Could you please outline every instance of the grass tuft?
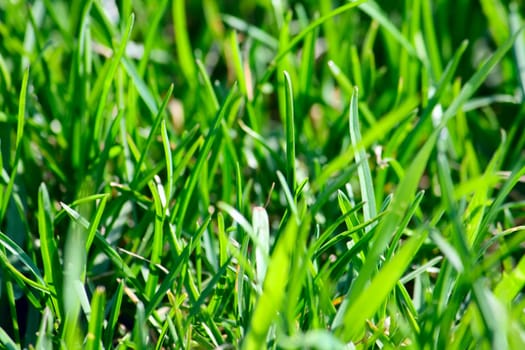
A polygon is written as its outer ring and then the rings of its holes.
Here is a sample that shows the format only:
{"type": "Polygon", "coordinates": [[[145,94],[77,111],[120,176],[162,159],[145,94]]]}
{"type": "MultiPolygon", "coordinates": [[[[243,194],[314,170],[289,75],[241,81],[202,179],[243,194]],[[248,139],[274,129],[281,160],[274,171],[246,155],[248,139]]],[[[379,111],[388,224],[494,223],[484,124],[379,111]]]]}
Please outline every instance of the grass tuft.
{"type": "Polygon", "coordinates": [[[367,0],[343,2],[279,1],[235,4],[218,0],[192,1],[0,1],[0,316],[0,348],[177,349],[398,349],[525,349],[524,289],[525,193],[525,91],[523,3],[516,1],[481,1],[478,7],[467,2],[409,0],[396,4],[367,0]]]}

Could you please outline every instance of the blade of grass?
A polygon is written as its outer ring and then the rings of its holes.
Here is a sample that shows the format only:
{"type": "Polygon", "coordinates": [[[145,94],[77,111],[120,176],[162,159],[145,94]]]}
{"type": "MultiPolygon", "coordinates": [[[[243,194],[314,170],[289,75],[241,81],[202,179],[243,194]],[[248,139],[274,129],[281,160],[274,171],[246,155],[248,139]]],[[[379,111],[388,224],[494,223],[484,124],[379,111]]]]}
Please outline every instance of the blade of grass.
{"type": "Polygon", "coordinates": [[[239,31],[248,34],[252,38],[258,41],[262,44],[267,46],[272,49],[277,50],[278,46],[278,40],[270,34],[258,27],[250,24],[242,19],[228,14],[222,14],[221,17],[225,24],[239,31]]]}
{"type": "Polygon", "coordinates": [[[98,150],[100,139],[101,141],[103,117],[106,106],[109,93],[118,67],[124,55],[125,51],[134,23],[135,16],[132,14],[127,21],[126,28],[119,47],[112,58],[108,73],[105,77],[103,88],[99,101],[93,123],[92,135],[89,140],[92,148],[92,152],[96,155],[98,150]]]}
{"type": "Polygon", "coordinates": [[[340,328],[336,330],[336,333],[345,343],[351,340],[355,340],[361,334],[364,329],[365,321],[372,318],[382,304],[386,299],[400,278],[419,249],[426,237],[421,231],[418,234],[411,238],[405,243],[397,254],[389,261],[385,265],[371,281],[368,287],[353,300],[344,315],[344,323],[340,328]],[[374,291],[374,293],[368,293],[365,291],[374,291]]]}
{"type": "Polygon", "coordinates": [[[52,209],[48,191],[46,186],[43,182],[39,188],[38,205],[38,221],[40,242],[41,244],[40,249],[42,256],[42,261],[44,269],[44,280],[49,288],[51,293],[51,301],[56,317],[61,319],[63,315],[62,299],[62,269],[59,257],[59,250],[54,235],[54,229],[52,217],[52,209]]]}
{"type": "Polygon", "coordinates": [[[421,1],[422,22],[424,39],[429,57],[431,72],[434,81],[438,81],[438,78],[442,76],[442,67],[440,54],[440,50],[438,45],[438,41],[436,36],[435,25],[433,18],[432,7],[432,3],[428,1],[421,1]]]}
{"type": "Polygon", "coordinates": [[[0,222],[3,222],[10,201],[17,172],[18,164],[20,159],[21,145],[24,132],[26,105],[26,99],[28,87],[29,72],[29,68],[25,69],[20,92],[18,104],[17,125],[15,149],[15,156],[11,165],[12,171],[6,188],[3,194],[3,201],[0,208],[0,222]]]}
{"type": "Polygon", "coordinates": [[[490,71],[509,49],[516,37],[516,34],[507,41],[505,45],[501,47],[488,59],[465,85],[458,96],[444,113],[442,122],[431,135],[428,140],[417,154],[406,173],[411,175],[405,177],[401,182],[396,192],[389,212],[380,222],[377,228],[378,234],[372,245],[372,249],[363,268],[348,295],[348,300],[354,300],[358,293],[362,293],[366,284],[370,279],[383,249],[385,248],[391,234],[397,225],[401,220],[409,204],[412,200],[413,195],[434,146],[437,140],[438,134],[445,125],[447,121],[453,117],[460,107],[475,91],[479,87],[490,71]]]}
{"type": "MultiPolygon", "coordinates": [[[[132,62],[132,61],[125,57],[122,57],[121,60],[122,66],[132,81],[134,86],[150,112],[154,115],[159,115],[159,109],[155,100],[150,90],[132,62]]],[[[170,95],[172,94],[168,93],[165,98],[169,100],[170,95]]],[[[162,112],[162,107],[160,109],[162,112]]]]}
{"type": "MultiPolygon", "coordinates": [[[[432,112],[439,102],[443,94],[449,86],[452,80],[461,58],[465,51],[468,45],[468,41],[464,40],[457,50],[452,58],[447,65],[437,84],[436,90],[432,95],[421,115],[421,117],[416,126],[412,132],[413,135],[420,135],[424,134],[421,130],[429,124],[432,112]]],[[[419,137],[407,137],[406,156],[401,155],[401,161],[405,162],[409,154],[413,154],[417,146],[421,141],[419,137]]]]}
{"type": "MultiPolygon", "coordinates": [[[[177,219],[179,229],[184,222],[191,197],[196,184],[199,178],[201,169],[204,163],[207,159],[210,151],[216,139],[220,136],[221,124],[221,120],[224,118],[235,99],[237,94],[237,88],[233,87],[229,94],[221,109],[219,110],[212,126],[206,137],[194,167],[192,170],[191,174],[184,185],[184,191],[178,204],[175,208],[169,222],[173,223],[177,219]]],[[[176,231],[180,232],[180,229],[176,231]]]]}
{"type": "Polygon", "coordinates": [[[146,349],[148,344],[147,341],[148,337],[146,325],[146,320],[144,310],[144,304],[139,301],[136,306],[136,310],[134,322],[133,333],[133,342],[136,348],[141,349],[146,349]]]}
{"type": "Polygon", "coordinates": [[[246,97],[248,101],[250,100],[251,92],[249,92],[249,88],[251,91],[251,87],[248,88],[246,78],[244,73],[243,64],[241,56],[239,49],[239,43],[237,38],[237,34],[235,31],[231,31],[229,37],[230,47],[232,58],[233,63],[235,70],[235,72],[239,86],[239,89],[242,95],[246,97]]]}
{"type": "Polygon", "coordinates": [[[85,243],[86,252],[89,252],[97,231],[97,229],[102,219],[106,205],[109,195],[104,195],[106,196],[103,196],[100,202],[96,211],[95,216],[89,227],[88,232],[85,243]]]}
{"type": "MultiPolygon", "coordinates": [[[[365,149],[382,137],[389,131],[398,126],[399,123],[406,118],[411,118],[415,116],[413,112],[419,102],[419,98],[413,97],[406,100],[396,109],[383,116],[379,122],[363,136],[363,139],[360,145],[365,149]]],[[[318,188],[319,184],[325,183],[333,174],[338,172],[347,167],[349,162],[353,159],[355,150],[354,147],[350,147],[332,159],[322,170],[322,172],[314,181],[311,187],[318,188]]]]}
{"type": "Polygon", "coordinates": [[[187,23],[186,19],[185,2],[184,0],[176,0],[172,2],[172,14],[174,26],[174,33],[177,51],[177,55],[182,72],[185,77],[185,81],[190,85],[190,89],[194,85],[196,74],[195,62],[190,42],[187,23]]]}
{"type": "MultiPolygon", "coordinates": [[[[152,194],[155,215],[154,224],[153,241],[151,244],[151,250],[150,261],[153,265],[161,263],[164,241],[164,236],[163,229],[165,214],[165,209],[166,203],[163,192],[164,192],[159,176],[155,176],[155,181],[151,181],[149,184],[149,188],[152,194]]],[[[159,277],[156,270],[150,270],[147,279],[144,294],[150,300],[154,294],[157,287],[159,277]]]]}
{"type": "MultiPolygon", "coordinates": [[[[433,133],[429,139],[420,150],[409,167],[406,173],[411,175],[404,177],[396,190],[391,205],[386,214],[379,223],[376,228],[376,234],[372,242],[364,264],[358,276],[347,295],[345,300],[353,301],[365,292],[366,286],[377,269],[377,265],[380,260],[380,257],[386,247],[391,236],[403,219],[408,208],[413,199],[415,191],[434,146],[437,138],[437,133],[433,133]]],[[[341,308],[334,322],[337,327],[342,320],[342,313],[345,308],[341,308]]],[[[344,339],[351,339],[345,335],[344,339]]],[[[342,331],[340,331],[339,335],[343,335],[342,331]]],[[[346,311],[344,314],[349,315],[346,311]]]]}
{"type": "Polygon", "coordinates": [[[38,335],[35,345],[35,349],[47,349],[52,348],[52,337],[51,337],[53,330],[53,316],[49,308],[45,308],[42,317],[38,335]]]}
{"type": "Polygon", "coordinates": [[[28,255],[12,240],[8,236],[1,232],[0,233],[0,244],[10,253],[22,263],[36,280],[34,281],[25,276],[9,262],[10,260],[5,252],[0,251],[1,257],[4,262],[14,275],[18,277],[34,288],[47,294],[51,293],[45,281],[41,275],[39,269],[28,255]]]}
{"type": "Polygon", "coordinates": [[[286,149],[287,179],[288,185],[293,194],[295,192],[296,186],[296,178],[295,133],[295,127],[294,108],[292,84],[290,76],[288,72],[284,70],[284,80],[286,113],[285,117],[286,133],[286,149]]]}
{"type": "Polygon", "coordinates": [[[147,30],[147,33],[144,44],[144,51],[139,63],[138,72],[140,77],[143,77],[151,55],[151,52],[155,44],[159,31],[159,25],[168,8],[169,0],[162,0],[156,7],[157,9],[154,13],[154,15],[147,30]]]}
{"type": "Polygon", "coordinates": [[[164,119],[164,111],[168,103],[174,88],[173,84],[171,84],[169,89],[163,102],[155,118],[151,129],[147,139],[145,145],[140,154],[140,157],[135,168],[135,175],[132,183],[135,184],[138,180],[142,170],[144,161],[156,135],[161,124],[164,119]]]}
{"type": "Polygon", "coordinates": [[[108,348],[112,345],[115,334],[118,318],[121,313],[122,302],[123,298],[125,285],[124,281],[120,280],[117,285],[117,288],[111,300],[110,308],[108,311],[107,322],[106,326],[104,330],[104,347],[108,348]]]}
{"type": "Polygon", "coordinates": [[[385,30],[396,39],[396,41],[412,56],[416,56],[417,58],[417,53],[415,49],[405,36],[398,30],[392,22],[379,7],[374,1],[368,1],[359,5],[359,9],[366,13],[368,15],[382,25],[385,30]]]}
{"type": "Polygon", "coordinates": [[[261,349],[266,347],[266,340],[268,332],[271,326],[275,321],[276,314],[281,308],[285,295],[285,291],[289,276],[289,272],[291,261],[291,256],[294,250],[299,226],[297,217],[292,216],[288,222],[274,249],[270,259],[263,286],[263,291],[258,300],[252,315],[249,328],[242,344],[242,349],[261,349]]]}
{"type": "MultiPolygon", "coordinates": [[[[364,148],[360,146],[362,140],[359,126],[358,103],[358,88],[354,87],[349,109],[349,126],[350,136],[352,144],[355,149],[355,161],[358,166],[357,171],[359,180],[362,199],[364,202],[363,212],[365,221],[368,221],[374,218],[377,214],[377,209],[375,199],[372,176],[368,162],[368,158],[364,148]]],[[[364,228],[367,232],[375,226],[373,224],[364,228]]]]}
{"type": "Polygon", "coordinates": [[[105,287],[97,287],[93,296],[91,304],[91,314],[89,320],[88,332],[86,338],[86,350],[93,350],[102,349],[102,334],[105,316],[104,310],[105,304],[105,287]]]}
{"type": "MultiPolygon", "coordinates": [[[[264,75],[259,82],[259,85],[266,83],[277,67],[277,63],[280,61],[295,47],[311,32],[320,26],[325,22],[331,19],[336,16],[341,14],[369,0],[357,0],[352,2],[348,3],[337,8],[313,21],[290,41],[286,47],[279,51],[279,53],[272,61],[268,69],[264,75]]],[[[259,88],[257,91],[259,92],[259,88]]]]}
{"type": "Polygon", "coordinates": [[[9,350],[16,350],[20,349],[20,347],[9,335],[3,328],[0,328],[0,342],[9,350]]]}
{"type": "Polygon", "coordinates": [[[257,283],[262,292],[263,283],[267,269],[267,264],[270,251],[270,240],[269,219],[266,210],[262,207],[255,207],[252,212],[252,223],[254,232],[258,239],[259,243],[256,247],[255,254],[255,262],[257,274],[257,283]]]}
{"type": "MultiPolygon", "coordinates": [[[[111,247],[104,237],[99,233],[101,232],[96,232],[94,242],[97,246],[100,249],[108,256],[115,266],[116,268],[121,269],[124,274],[129,281],[135,286],[140,286],[135,277],[135,275],[132,270],[124,261],[113,247],[111,247]]],[[[87,229],[90,227],[90,223],[75,210],[66,204],[61,202],[60,204],[68,216],[80,225],[85,229],[87,229]]]]}
{"type": "Polygon", "coordinates": [[[201,78],[203,79],[205,90],[208,96],[207,100],[211,101],[212,107],[213,105],[215,114],[220,108],[220,107],[219,103],[208,74],[206,71],[206,69],[201,60],[197,59],[196,62],[201,78]]]}
{"type": "Polygon", "coordinates": [[[525,27],[521,27],[500,46],[478,69],[462,88],[459,95],[455,98],[443,114],[442,121],[438,129],[443,128],[446,124],[458,111],[465,102],[472,97],[472,96],[485,80],[491,71],[502,59],[507,52],[513,45],[515,41],[525,27]]]}
{"type": "MultiPolygon", "coordinates": [[[[525,101],[525,35],[522,34],[521,37],[516,38],[513,48],[513,52],[515,57],[515,61],[516,67],[521,89],[521,101],[525,101]]],[[[521,31],[521,27],[523,22],[523,18],[519,13],[519,9],[517,3],[510,3],[510,15],[509,19],[511,32],[513,33],[521,31]]]]}

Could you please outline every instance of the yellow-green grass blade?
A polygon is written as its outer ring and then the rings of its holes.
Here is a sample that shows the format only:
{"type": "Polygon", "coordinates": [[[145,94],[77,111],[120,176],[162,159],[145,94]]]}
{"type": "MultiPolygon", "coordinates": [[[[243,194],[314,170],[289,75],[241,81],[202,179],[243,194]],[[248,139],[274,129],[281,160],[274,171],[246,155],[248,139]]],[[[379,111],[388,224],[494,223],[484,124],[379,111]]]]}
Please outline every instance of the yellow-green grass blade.
{"type": "MultiPolygon", "coordinates": [[[[24,72],[18,103],[17,125],[15,149],[15,156],[11,165],[12,171],[2,197],[3,200],[0,204],[0,222],[3,221],[10,201],[17,172],[18,165],[20,158],[21,146],[24,133],[24,129],[26,114],[26,104],[29,76],[29,67],[24,72]]],[[[1,168],[0,171],[4,171],[1,168]]]]}
{"type": "Polygon", "coordinates": [[[351,300],[344,316],[344,323],[336,331],[340,338],[346,342],[351,340],[355,341],[361,336],[365,326],[365,321],[372,318],[382,304],[387,298],[421,246],[426,236],[423,232],[418,232],[417,235],[411,238],[403,245],[398,253],[389,261],[388,261],[378,273],[355,299],[351,300]],[[368,291],[374,291],[374,293],[366,292],[368,291]]]}
{"type": "Polygon", "coordinates": [[[91,305],[91,314],[89,315],[89,319],[88,332],[86,336],[86,350],[97,350],[103,348],[102,337],[102,333],[104,324],[105,314],[105,287],[97,287],[92,298],[91,305]]]}
{"type": "Polygon", "coordinates": [[[177,55],[182,72],[186,79],[186,81],[192,88],[195,82],[196,74],[197,70],[195,66],[195,60],[193,55],[189,37],[188,28],[186,17],[185,0],[176,0],[172,2],[172,15],[174,26],[174,33],[177,51],[177,55]]]}
{"type": "Polygon", "coordinates": [[[257,237],[259,243],[256,247],[255,254],[255,261],[257,276],[257,283],[261,291],[262,291],[263,282],[265,278],[270,250],[270,240],[269,219],[266,210],[262,207],[255,207],[252,212],[252,222],[254,233],[257,237]]]}
{"type": "Polygon", "coordinates": [[[295,128],[294,107],[294,103],[292,85],[290,76],[288,72],[284,71],[285,107],[286,113],[284,117],[285,118],[286,134],[286,146],[287,182],[290,189],[294,194],[296,187],[296,170],[295,147],[295,128]]]}
{"type": "Polygon", "coordinates": [[[38,214],[39,234],[41,246],[42,261],[44,269],[44,279],[51,292],[51,302],[57,318],[61,319],[63,315],[62,292],[62,284],[63,278],[62,274],[63,268],[60,260],[58,247],[55,236],[53,221],[53,213],[48,191],[46,185],[42,183],[39,189],[39,195],[38,199],[39,207],[38,214]]]}
{"type": "Polygon", "coordinates": [[[269,330],[274,322],[278,312],[281,308],[285,297],[291,263],[291,256],[294,250],[299,229],[299,225],[295,216],[291,216],[272,253],[267,270],[262,293],[259,297],[252,314],[248,332],[242,343],[242,349],[263,349],[267,347],[266,339],[269,330]]]}
{"type": "MultiPolygon", "coordinates": [[[[377,209],[375,200],[375,196],[372,177],[368,161],[368,158],[364,148],[361,145],[362,139],[359,125],[358,102],[358,90],[356,86],[353,92],[349,109],[349,124],[350,136],[352,144],[355,149],[355,161],[358,165],[357,171],[359,180],[362,199],[364,202],[363,212],[365,221],[368,221],[374,218],[377,214],[377,209]]],[[[374,227],[372,226],[367,226],[366,231],[368,231],[374,227]]]]}

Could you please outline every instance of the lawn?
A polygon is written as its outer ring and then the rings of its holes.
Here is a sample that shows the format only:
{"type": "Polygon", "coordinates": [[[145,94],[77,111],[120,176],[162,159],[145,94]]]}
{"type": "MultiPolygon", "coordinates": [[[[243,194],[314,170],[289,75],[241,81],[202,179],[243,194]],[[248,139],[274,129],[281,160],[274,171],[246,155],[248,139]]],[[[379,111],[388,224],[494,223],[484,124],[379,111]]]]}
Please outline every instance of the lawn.
{"type": "Polygon", "coordinates": [[[525,349],[525,4],[520,0],[290,1],[222,1],[0,0],[0,348],[71,349],[525,349]]]}

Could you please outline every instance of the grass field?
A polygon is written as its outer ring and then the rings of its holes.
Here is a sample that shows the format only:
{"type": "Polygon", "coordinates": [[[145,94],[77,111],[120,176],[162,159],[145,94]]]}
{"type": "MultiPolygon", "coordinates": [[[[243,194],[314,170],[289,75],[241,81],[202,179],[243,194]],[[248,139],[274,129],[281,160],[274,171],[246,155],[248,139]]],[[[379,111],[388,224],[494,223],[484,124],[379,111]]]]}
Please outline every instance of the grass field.
{"type": "Polygon", "coordinates": [[[0,349],[90,349],[525,349],[525,57],[524,2],[499,0],[311,1],[167,1],[30,1],[0,0],[0,349]]]}

